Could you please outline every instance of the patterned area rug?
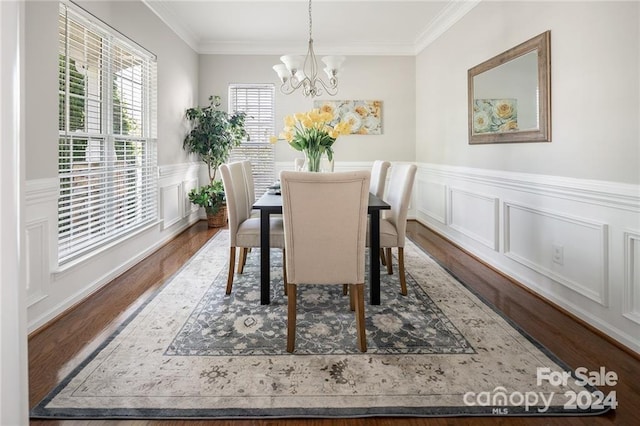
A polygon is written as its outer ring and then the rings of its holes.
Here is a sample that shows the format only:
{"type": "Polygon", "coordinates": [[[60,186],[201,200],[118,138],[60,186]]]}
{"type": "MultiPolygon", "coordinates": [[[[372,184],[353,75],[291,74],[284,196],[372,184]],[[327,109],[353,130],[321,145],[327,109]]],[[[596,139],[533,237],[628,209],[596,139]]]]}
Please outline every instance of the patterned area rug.
{"type": "Polygon", "coordinates": [[[232,296],[225,296],[228,247],[228,233],[223,230],[204,246],[157,294],[31,411],[34,418],[246,418],[403,416],[599,414],[607,410],[596,406],[567,407],[568,394],[595,391],[578,386],[573,379],[558,387],[538,378],[538,369],[554,372],[568,371],[567,367],[503,319],[410,242],[405,250],[409,295],[400,295],[398,277],[381,272],[381,306],[365,305],[368,352],[362,354],[356,349],[355,320],[340,286],[303,286],[299,287],[296,353],[286,353],[286,297],[283,290],[281,256],[278,250],[272,251],[272,304],[260,305],[259,276],[259,249],[250,252],[244,274],[236,274],[232,296]]]}

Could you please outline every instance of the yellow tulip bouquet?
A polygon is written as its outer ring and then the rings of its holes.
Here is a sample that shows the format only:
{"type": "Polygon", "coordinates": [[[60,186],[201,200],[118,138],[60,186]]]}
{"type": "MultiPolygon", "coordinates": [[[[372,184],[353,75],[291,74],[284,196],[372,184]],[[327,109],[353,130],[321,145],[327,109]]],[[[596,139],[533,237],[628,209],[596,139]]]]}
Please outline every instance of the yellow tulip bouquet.
{"type": "Polygon", "coordinates": [[[284,118],[285,127],[278,137],[272,137],[270,142],[274,143],[281,139],[286,140],[293,149],[304,152],[308,163],[308,171],[320,171],[320,160],[323,154],[326,154],[329,161],[333,161],[333,150],[332,145],[340,135],[350,134],[351,125],[347,122],[343,121],[339,122],[333,126],[330,124],[333,119],[333,115],[329,112],[322,112],[318,109],[312,109],[311,111],[289,115],[284,118]]]}

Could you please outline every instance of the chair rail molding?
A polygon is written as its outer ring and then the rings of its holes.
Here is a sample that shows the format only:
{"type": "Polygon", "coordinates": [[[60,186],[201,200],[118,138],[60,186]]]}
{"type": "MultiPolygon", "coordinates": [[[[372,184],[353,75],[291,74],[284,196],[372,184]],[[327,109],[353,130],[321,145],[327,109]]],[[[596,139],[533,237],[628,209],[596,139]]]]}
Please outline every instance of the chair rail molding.
{"type": "Polygon", "coordinates": [[[414,195],[416,220],[441,234],[478,258],[636,352],[640,351],[640,185],[583,179],[424,163],[418,163],[418,184],[414,195]],[[492,235],[497,241],[492,245],[492,235]]]}

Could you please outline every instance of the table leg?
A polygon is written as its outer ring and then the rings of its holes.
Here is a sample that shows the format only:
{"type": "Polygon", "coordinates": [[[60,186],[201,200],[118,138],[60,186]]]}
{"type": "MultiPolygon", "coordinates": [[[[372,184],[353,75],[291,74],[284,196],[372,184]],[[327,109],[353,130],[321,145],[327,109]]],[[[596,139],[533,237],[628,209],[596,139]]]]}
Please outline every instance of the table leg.
{"type": "Polygon", "coordinates": [[[376,210],[370,213],[370,245],[369,249],[370,259],[370,305],[380,305],[380,269],[379,262],[380,254],[379,256],[380,246],[380,210],[376,210]]]}
{"type": "Polygon", "coordinates": [[[261,305],[270,304],[270,212],[261,209],[260,220],[261,218],[260,233],[260,249],[261,253],[260,264],[261,300],[261,305]]]}

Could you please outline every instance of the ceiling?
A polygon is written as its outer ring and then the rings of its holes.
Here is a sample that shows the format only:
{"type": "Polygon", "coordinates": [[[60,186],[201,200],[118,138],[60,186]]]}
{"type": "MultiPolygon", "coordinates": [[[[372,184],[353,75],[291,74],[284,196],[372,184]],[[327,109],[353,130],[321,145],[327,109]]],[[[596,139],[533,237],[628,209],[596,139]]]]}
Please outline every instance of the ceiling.
{"type": "MultiPolygon", "coordinates": [[[[302,54],[306,53],[309,30],[308,0],[197,0],[142,0],[145,4],[193,49],[201,54],[274,54],[295,53],[302,54]]],[[[312,32],[316,54],[369,55],[415,55],[449,28],[477,4],[481,0],[314,0],[312,4],[312,32]]]]}

